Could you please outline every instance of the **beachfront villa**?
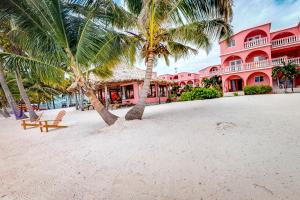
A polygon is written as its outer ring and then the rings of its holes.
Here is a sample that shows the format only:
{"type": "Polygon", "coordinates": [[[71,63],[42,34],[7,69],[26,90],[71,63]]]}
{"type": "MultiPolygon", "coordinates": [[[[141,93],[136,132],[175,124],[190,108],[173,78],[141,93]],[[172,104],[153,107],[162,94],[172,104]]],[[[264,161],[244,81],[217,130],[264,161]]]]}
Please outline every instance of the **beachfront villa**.
{"type": "MultiPolygon", "coordinates": [[[[275,81],[272,77],[272,67],[281,65],[283,61],[288,62],[293,61],[294,64],[300,65],[300,23],[296,26],[282,29],[271,32],[271,23],[261,25],[243,30],[235,34],[230,38],[229,42],[225,41],[220,41],[220,52],[221,64],[207,67],[198,71],[198,75],[200,84],[203,78],[208,78],[217,75],[221,76],[222,80],[224,95],[232,95],[235,91],[243,95],[243,90],[246,85],[268,85],[272,87],[274,92],[281,92],[283,87],[283,83],[275,81]]],[[[294,86],[296,91],[300,91],[300,77],[295,77],[294,86]]],[[[161,75],[161,78],[170,79],[178,74],[174,75],[161,75]]],[[[289,83],[290,88],[292,83],[289,83]]]]}

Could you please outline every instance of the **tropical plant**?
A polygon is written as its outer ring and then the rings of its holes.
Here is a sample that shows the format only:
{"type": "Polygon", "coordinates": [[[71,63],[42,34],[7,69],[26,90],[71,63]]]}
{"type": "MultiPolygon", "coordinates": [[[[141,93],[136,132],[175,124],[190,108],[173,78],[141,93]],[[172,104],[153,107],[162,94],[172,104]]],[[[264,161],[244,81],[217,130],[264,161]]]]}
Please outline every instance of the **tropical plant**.
{"type": "Polygon", "coordinates": [[[271,92],[272,92],[272,87],[268,85],[260,85],[248,86],[248,85],[244,87],[244,91],[245,95],[249,95],[262,94],[267,94],[271,92]]]}
{"type": "Polygon", "coordinates": [[[187,92],[183,92],[180,97],[180,100],[183,101],[198,100],[209,99],[221,97],[221,93],[217,90],[213,88],[193,88],[192,90],[187,92]]]}
{"type": "MultiPolygon", "coordinates": [[[[8,103],[14,112],[16,119],[18,119],[27,118],[27,117],[19,108],[16,103],[12,93],[9,88],[8,85],[8,84],[5,78],[5,73],[3,65],[3,64],[0,60],[0,84],[2,88],[4,94],[8,103]]],[[[11,44],[7,36],[7,28],[8,26],[7,21],[3,20],[5,21],[0,21],[0,30],[1,28],[0,35],[0,53],[4,48],[4,50],[11,49],[11,44]]]]}
{"type": "Polygon", "coordinates": [[[169,63],[169,55],[173,56],[176,60],[180,58],[184,58],[191,54],[196,54],[197,50],[191,46],[198,48],[203,48],[209,51],[211,39],[228,38],[231,33],[231,28],[229,24],[232,13],[232,0],[207,0],[205,1],[193,0],[124,0],[125,9],[115,9],[118,14],[110,15],[111,25],[118,28],[116,29],[127,35],[131,42],[129,47],[128,54],[131,62],[134,63],[137,57],[144,59],[146,66],[146,71],[142,91],[138,102],[125,116],[126,120],[142,119],[145,107],[145,101],[149,90],[152,73],[153,68],[158,58],[163,58],[168,65],[169,63]],[[120,16],[125,19],[120,21],[120,16]],[[113,20],[116,18],[119,20],[113,20]]]}
{"type": "Polygon", "coordinates": [[[208,88],[212,87],[220,91],[222,91],[222,81],[221,76],[216,75],[214,76],[213,76],[209,78],[203,78],[201,82],[201,83],[204,88],[208,88]]]}
{"type": "Polygon", "coordinates": [[[282,61],[282,66],[275,66],[272,70],[272,77],[276,79],[278,83],[278,87],[279,86],[279,82],[280,80],[284,81],[284,86],[285,92],[287,92],[288,82],[290,79],[292,82],[292,91],[293,93],[294,83],[295,77],[300,74],[300,70],[298,68],[297,70],[297,65],[292,62],[286,62],[282,61]]]}
{"type": "Polygon", "coordinates": [[[104,20],[94,19],[96,8],[102,7],[106,0],[85,1],[87,0],[72,0],[67,1],[57,0],[17,0],[1,0],[0,5],[1,16],[9,16],[19,31],[14,32],[14,42],[18,44],[27,55],[20,56],[14,53],[6,52],[0,53],[0,56],[6,65],[19,65],[23,67],[34,68],[43,75],[42,79],[50,77],[58,73],[68,71],[75,81],[70,88],[81,88],[89,99],[95,109],[101,116],[107,124],[111,125],[117,120],[116,116],[107,111],[97,98],[94,92],[93,86],[88,78],[90,72],[97,74],[101,74],[104,67],[108,68],[115,65],[120,61],[119,55],[123,53],[126,41],[122,39],[122,35],[108,29],[105,22],[107,15],[103,15],[104,20]],[[72,7],[67,3],[79,3],[91,2],[90,6],[85,11],[84,15],[80,14],[76,14],[72,7]]]}
{"type": "Polygon", "coordinates": [[[210,78],[203,78],[201,82],[202,86],[205,88],[210,88],[211,86],[211,82],[210,78]]]}

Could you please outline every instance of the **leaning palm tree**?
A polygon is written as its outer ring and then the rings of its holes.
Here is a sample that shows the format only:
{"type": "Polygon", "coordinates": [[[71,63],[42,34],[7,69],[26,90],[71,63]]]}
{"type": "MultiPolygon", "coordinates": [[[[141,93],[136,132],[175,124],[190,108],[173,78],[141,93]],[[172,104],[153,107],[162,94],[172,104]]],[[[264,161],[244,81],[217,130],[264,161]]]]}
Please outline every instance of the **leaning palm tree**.
{"type": "Polygon", "coordinates": [[[146,67],[146,72],[143,86],[138,103],[125,115],[126,120],[142,119],[145,107],[145,102],[151,81],[153,68],[158,58],[164,58],[167,64],[169,63],[169,56],[173,56],[175,60],[186,57],[191,54],[197,54],[196,48],[202,48],[209,50],[212,39],[228,38],[231,33],[231,28],[229,24],[232,14],[232,0],[204,0],[206,1],[193,0],[124,0],[125,9],[126,13],[122,16],[131,16],[130,27],[123,21],[119,23],[113,19],[112,24],[125,33],[131,38],[131,43],[129,56],[131,61],[134,62],[137,55],[144,60],[146,67]]]}
{"type": "MultiPolygon", "coordinates": [[[[97,21],[94,17],[95,9],[103,6],[102,4],[105,0],[88,1],[93,3],[88,11],[83,15],[75,13],[72,8],[65,6],[66,1],[58,0],[1,0],[0,5],[0,16],[8,17],[12,20],[19,31],[14,33],[15,43],[19,45],[27,55],[23,56],[8,52],[0,53],[0,58],[8,65],[20,65],[24,68],[34,68],[41,71],[52,73],[50,69],[55,69],[60,68],[70,73],[75,81],[72,85],[73,88],[81,88],[90,100],[95,109],[101,116],[107,124],[111,125],[117,120],[116,116],[107,111],[95,95],[93,86],[88,79],[88,75],[92,70],[96,73],[102,70],[102,66],[111,67],[121,60],[118,55],[122,54],[125,41],[122,35],[110,30],[106,29],[106,23],[98,18],[97,21]]],[[[42,73],[49,75],[48,73],[42,73]]]]}

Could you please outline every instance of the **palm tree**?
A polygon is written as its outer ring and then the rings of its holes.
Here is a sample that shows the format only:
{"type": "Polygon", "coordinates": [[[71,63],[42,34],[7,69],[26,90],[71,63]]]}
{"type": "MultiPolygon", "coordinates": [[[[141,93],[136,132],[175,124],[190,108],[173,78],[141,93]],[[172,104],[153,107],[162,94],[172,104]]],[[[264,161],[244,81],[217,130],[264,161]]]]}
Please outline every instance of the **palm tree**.
{"type": "Polygon", "coordinates": [[[220,91],[222,91],[222,80],[221,76],[216,75],[214,76],[213,76],[210,78],[211,86],[216,89],[220,91]]]}
{"type": "MultiPolygon", "coordinates": [[[[28,95],[27,95],[23,84],[22,79],[20,72],[21,68],[20,70],[17,65],[13,65],[15,66],[6,66],[7,69],[11,70],[14,74],[16,78],[17,85],[19,89],[20,94],[29,112],[29,117],[31,121],[35,121],[38,117],[38,116],[33,109],[33,108],[29,100],[28,95]]],[[[24,54],[21,49],[15,46],[9,38],[9,35],[7,35],[13,31],[12,28],[10,21],[7,20],[7,21],[2,22],[0,28],[5,31],[3,31],[1,37],[2,35],[2,40],[5,40],[6,42],[4,46],[4,50],[7,52],[13,52],[19,55],[24,55],[24,54]]]]}
{"type": "Polygon", "coordinates": [[[212,83],[211,84],[211,79],[209,78],[203,78],[201,82],[202,86],[205,88],[210,88],[212,83]]]}
{"type": "Polygon", "coordinates": [[[125,116],[126,120],[142,119],[145,107],[145,101],[149,89],[152,76],[152,70],[158,58],[164,58],[166,63],[169,64],[169,56],[172,55],[175,59],[184,58],[191,54],[196,54],[197,50],[190,45],[200,48],[210,49],[211,39],[228,38],[232,32],[229,23],[232,13],[232,0],[206,0],[206,1],[192,0],[124,0],[125,10],[115,9],[120,13],[127,12],[121,16],[130,16],[130,26],[122,20],[120,24],[116,20],[112,20],[112,24],[129,37],[131,38],[131,43],[129,53],[130,61],[134,62],[138,53],[145,62],[146,68],[145,77],[140,97],[138,102],[125,116]]]}
{"type": "MultiPolygon", "coordinates": [[[[92,84],[88,79],[88,75],[91,71],[100,72],[103,66],[110,67],[115,66],[120,60],[119,55],[123,53],[123,49],[125,42],[122,35],[110,30],[106,29],[106,24],[102,21],[94,18],[95,8],[100,8],[105,0],[95,0],[84,15],[78,15],[69,7],[65,6],[64,2],[72,2],[74,1],[50,0],[1,0],[0,5],[1,14],[5,16],[9,15],[10,19],[13,20],[15,26],[18,27],[19,32],[14,33],[14,42],[18,44],[27,55],[23,56],[8,52],[0,53],[0,56],[7,65],[20,65],[24,68],[28,67],[44,73],[43,74],[49,76],[53,75],[53,70],[63,69],[71,74],[75,81],[72,85],[72,88],[81,88],[96,110],[107,124],[111,125],[116,121],[118,117],[108,112],[97,98],[94,92],[92,84]]],[[[76,2],[85,2],[85,0],[76,0],[76,2]]]]}
{"type": "MultiPolygon", "coordinates": [[[[3,63],[1,61],[0,63],[0,83],[2,87],[3,91],[10,106],[14,112],[16,119],[28,118],[27,117],[21,110],[20,112],[20,110],[16,103],[10,90],[6,81],[4,71],[3,63]]],[[[6,50],[11,49],[11,44],[6,34],[7,32],[7,28],[8,26],[7,21],[1,21],[0,26],[1,30],[0,35],[0,53],[3,49],[6,50]]]]}
{"type": "Polygon", "coordinates": [[[300,72],[297,68],[297,65],[292,62],[285,62],[283,61],[281,66],[275,66],[272,70],[272,77],[277,80],[279,87],[279,81],[282,80],[284,81],[284,86],[285,92],[287,92],[288,82],[290,80],[292,80],[292,93],[294,90],[293,91],[294,84],[294,80],[296,75],[300,74],[300,72]]]}

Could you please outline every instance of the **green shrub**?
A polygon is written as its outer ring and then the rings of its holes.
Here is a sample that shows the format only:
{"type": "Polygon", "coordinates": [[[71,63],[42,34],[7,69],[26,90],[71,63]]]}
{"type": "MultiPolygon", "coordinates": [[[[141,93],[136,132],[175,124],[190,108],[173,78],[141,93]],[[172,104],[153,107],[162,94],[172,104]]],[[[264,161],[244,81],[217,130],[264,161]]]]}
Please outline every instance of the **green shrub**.
{"type": "Polygon", "coordinates": [[[193,91],[187,92],[183,92],[181,95],[180,99],[181,101],[196,100],[209,99],[221,97],[222,95],[218,90],[211,88],[195,88],[191,90],[193,91]]]}
{"type": "Polygon", "coordinates": [[[245,86],[244,91],[245,95],[249,95],[262,94],[266,94],[271,92],[272,91],[272,87],[268,85],[256,85],[254,86],[245,86]]]}
{"type": "Polygon", "coordinates": [[[193,96],[192,92],[183,92],[180,97],[180,101],[188,101],[192,100],[192,96],[193,96]]]}
{"type": "Polygon", "coordinates": [[[234,96],[238,96],[238,93],[236,92],[233,93],[234,96]]]}

